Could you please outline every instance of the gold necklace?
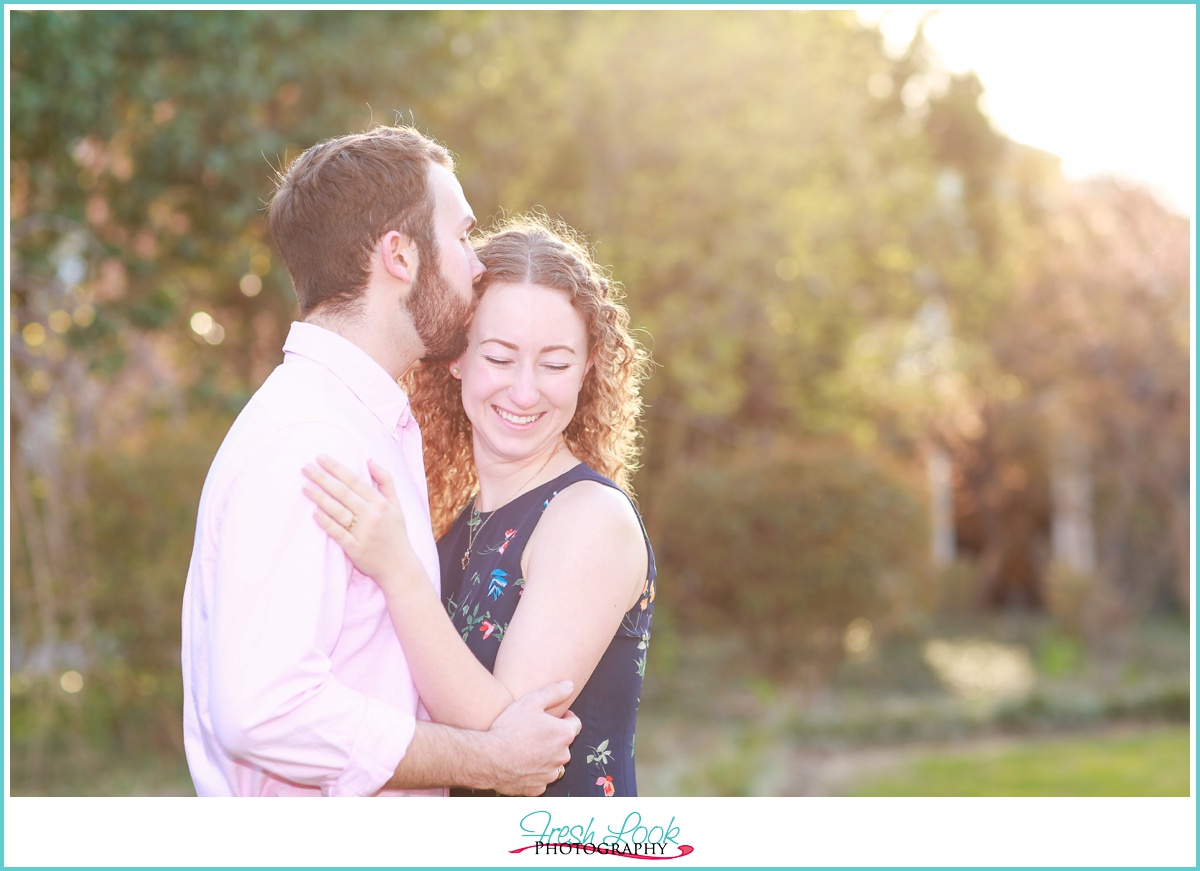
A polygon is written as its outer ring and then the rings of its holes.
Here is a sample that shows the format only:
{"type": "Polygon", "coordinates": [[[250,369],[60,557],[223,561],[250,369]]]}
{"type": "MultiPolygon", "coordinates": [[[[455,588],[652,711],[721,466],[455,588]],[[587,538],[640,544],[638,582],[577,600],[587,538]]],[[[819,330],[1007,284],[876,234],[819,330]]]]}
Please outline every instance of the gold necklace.
{"type": "MultiPolygon", "coordinates": [[[[478,520],[480,513],[477,505],[479,493],[478,490],[473,498],[473,510],[472,517],[468,524],[468,546],[464,552],[461,560],[462,570],[466,570],[471,558],[474,544],[483,528],[500,508],[493,510],[480,524],[478,520]]],[[[564,442],[550,454],[533,475],[520,485],[510,498],[498,507],[501,507],[516,498],[536,478],[543,472],[553,458],[561,451],[565,444],[564,442]]]]}

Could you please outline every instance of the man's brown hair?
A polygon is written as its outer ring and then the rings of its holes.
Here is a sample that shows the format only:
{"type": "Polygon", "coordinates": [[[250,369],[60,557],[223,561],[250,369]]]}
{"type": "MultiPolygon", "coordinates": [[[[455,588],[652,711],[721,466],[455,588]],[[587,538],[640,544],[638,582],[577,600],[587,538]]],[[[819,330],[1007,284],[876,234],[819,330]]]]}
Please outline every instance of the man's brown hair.
{"type": "Polygon", "coordinates": [[[413,238],[423,262],[430,252],[436,252],[432,227],[435,203],[427,181],[430,167],[435,164],[454,170],[453,157],[445,147],[410,127],[379,125],[364,133],[351,134],[324,141],[305,150],[277,179],[277,188],[269,206],[269,227],[291,276],[304,318],[318,308],[336,315],[352,311],[369,279],[371,254],[380,238],[395,229],[413,238]]]}

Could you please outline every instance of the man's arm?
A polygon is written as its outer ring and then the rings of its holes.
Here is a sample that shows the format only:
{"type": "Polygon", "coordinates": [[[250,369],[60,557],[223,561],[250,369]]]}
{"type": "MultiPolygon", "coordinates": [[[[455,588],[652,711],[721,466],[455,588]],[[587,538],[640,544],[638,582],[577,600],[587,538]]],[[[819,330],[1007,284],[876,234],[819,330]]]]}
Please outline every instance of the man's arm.
{"type": "Polygon", "coordinates": [[[215,737],[226,753],[288,781],[315,786],[330,795],[370,795],[388,781],[404,754],[415,725],[414,715],[343,683],[334,675],[330,657],[344,631],[349,564],[340,550],[313,522],[310,502],[303,496],[301,466],[318,451],[345,451],[354,437],[337,427],[309,423],[289,426],[266,437],[240,468],[227,470],[231,476],[221,504],[210,506],[216,514],[208,547],[212,598],[208,610],[210,638],[210,713],[215,737]]]}
{"type": "Polygon", "coordinates": [[[504,710],[487,732],[463,730],[428,722],[418,722],[411,743],[387,788],[414,789],[449,785],[494,790],[502,794],[532,796],[539,795],[557,778],[559,766],[570,761],[569,746],[582,728],[580,721],[570,712],[561,717],[546,713],[548,709],[565,702],[574,693],[571,681],[563,681],[526,694],[504,710]]]}

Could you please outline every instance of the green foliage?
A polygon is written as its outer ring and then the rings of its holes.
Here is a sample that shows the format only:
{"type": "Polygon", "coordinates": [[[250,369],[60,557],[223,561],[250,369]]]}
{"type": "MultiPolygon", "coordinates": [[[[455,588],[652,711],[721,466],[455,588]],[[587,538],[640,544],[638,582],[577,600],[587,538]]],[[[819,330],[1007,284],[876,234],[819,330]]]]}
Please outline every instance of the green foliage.
{"type": "Polygon", "coordinates": [[[542,206],[586,230],[626,287],[637,322],[651,334],[657,358],[667,363],[648,386],[651,425],[661,409],[723,430],[735,416],[745,424],[817,432],[841,429],[859,410],[825,388],[864,319],[910,312],[918,300],[912,278],[925,253],[911,227],[927,229],[936,210],[934,177],[927,147],[911,125],[898,135],[896,110],[868,92],[872,76],[890,80],[892,69],[875,32],[860,28],[847,12],[691,12],[576,12],[550,16],[496,15],[470,19],[445,15],[473,45],[458,66],[453,99],[437,107],[439,131],[461,151],[464,187],[480,214],[542,206]],[[498,95],[525,94],[495,113],[498,95]]]}
{"type": "MultiPolygon", "coordinates": [[[[82,661],[75,665],[82,677],[82,689],[70,695],[60,688],[58,670],[16,674],[12,699],[14,754],[20,762],[14,767],[14,792],[32,794],[101,776],[115,758],[178,759],[182,755],[180,648],[180,610],[200,491],[210,461],[231,420],[225,416],[197,415],[179,424],[162,418],[150,422],[138,433],[86,458],[87,479],[95,498],[77,508],[84,513],[94,543],[91,558],[95,577],[88,586],[76,579],[74,593],[86,601],[91,630],[82,661]]],[[[17,642],[30,642],[29,626],[16,626],[17,642]]],[[[95,794],[91,786],[76,794],[95,794]]]]}
{"type": "Polygon", "coordinates": [[[973,561],[961,558],[932,570],[927,590],[928,594],[927,606],[930,611],[945,615],[966,615],[978,608],[978,569],[973,561]]]}
{"type": "MultiPolygon", "coordinates": [[[[165,332],[176,340],[177,364],[199,381],[220,368],[227,390],[242,391],[248,381],[262,380],[261,356],[277,354],[284,328],[296,309],[288,275],[267,240],[264,206],[273,192],[273,172],[309,145],[336,133],[368,127],[376,105],[387,123],[437,82],[436,74],[414,75],[424,64],[429,15],[421,12],[347,14],[317,11],[32,11],[12,15],[12,122],[19,134],[12,142],[14,253],[20,266],[15,272],[13,313],[18,323],[45,322],[52,308],[92,307],[95,319],[73,329],[74,346],[105,376],[118,373],[137,334],[165,332]],[[219,356],[206,344],[186,341],[189,319],[195,311],[206,311],[222,326],[224,353],[219,356]],[[58,269],[69,250],[81,257],[82,276],[64,282],[58,269]],[[244,275],[259,280],[262,291],[239,292],[244,275]],[[385,82],[405,81],[403,97],[385,82]]],[[[15,360],[18,378],[32,365],[46,365],[18,354],[15,360]]]]}
{"type": "Polygon", "coordinates": [[[57,675],[15,677],[11,698],[12,750],[12,794],[17,795],[151,795],[164,788],[166,794],[178,794],[181,785],[191,792],[184,765],[181,727],[182,691],[177,667],[169,669],[162,663],[136,671],[120,659],[108,657],[85,669],[83,689],[71,695],[61,689],[57,675]],[[141,770],[134,784],[121,782],[128,772],[141,770]]]}
{"type": "MultiPolygon", "coordinates": [[[[626,290],[633,317],[660,366],[647,386],[646,458],[637,482],[664,579],[647,687],[683,676],[682,646],[697,623],[752,641],[759,659],[824,680],[839,660],[848,621],[867,616],[880,635],[928,609],[963,615],[978,606],[982,561],[963,560],[935,577],[924,573],[923,484],[910,482],[890,464],[914,464],[923,440],[938,439],[963,473],[956,496],[960,527],[990,511],[1025,519],[1044,509],[1054,428],[1066,419],[1095,447],[1099,560],[1120,593],[1116,617],[1143,612],[1147,595],[1187,603],[1189,225],[1119,185],[1067,186],[1053,158],[1007,141],[990,128],[973,75],[940,81],[921,37],[898,59],[849,10],[84,10],[14,10],[10,17],[13,490],[29,497],[13,525],[13,637],[25,651],[60,642],[84,649],[99,664],[72,698],[41,674],[14,703],[15,747],[44,762],[61,732],[88,723],[101,757],[175,734],[178,707],[177,616],[200,482],[226,422],[275,365],[294,305],[288,276],[267,235],[264,211],[274,172],[311,143],[398,117],[445,141],[456,153],[465,191],[485,227],[494,215],[540,206],[583,230],[626,290]],[[801,445],[833,442],[857,447],[757,454],[773,436],[801,445]],[[199,311],[223,328],[205,339],[189,327],[199,311]],[[923,327],[924,314],[945,310],[945,334],[923,327]]],[[[1038,650],[1045,669],[1067,675],[1076,666],[1065,647],[1038,650]]],[[[1044,531],[1001,527],[1015,550],[1034,552],[1044,531]]],[[[1104,636],[1113,608],[1092,622],[1104,636]]]]}
{"type": "Polygon", "coordinates": [[[90,519],[95,537],[95,558],[98,569],[95,616],[104,645],[131,668],[160,674],[176,664],[179,642],[179,616],[184,582],[194,534],[199,496],[207,470],[231,420],[223,416],[197,415],[180,424],[164,420],[150,421],[136,437],[92,456],[88,474],[93,491],[104,496],[90,507],[90,519]]]}
{"type": "Polygon", "coordinates": [[[899,770],[858,785],[853,794],[865,796],[1187,796],[1190,792],[1189,772],[1190,742],[1188,729],[1174,728],[1126,734],[1106,735],[1040,742],[1018,747],[1006,747],[970,752],[940,750],[936,755],[923,755],[899,766],[899,770]]]}
{"type": "Polygon", "coordinates": [[[771,753],[775,736],[770,727],[759,724],[749,724],[743,727],[731,728],[724,741],[710,753],[698,756],[682,778],[678,790],[679,794],[689,796],[746,797],[757,795],[761,780],[772,764],[771,753]]]}
{"type": "Polygon", "coordinates": [[[1090,633],[1091,625],[1107,591],[1096,574],[1082,572],[1055,562],[1048,571],[1045,585],[1047,610],[1057,619],[1064,630],[1080,640],[1090,633]]]}
{"type": "Polygon", "coordinates": [[[747,641],[722,629],[708,629],[690,620],[676,643],[676,669],[667,675],[655,659],[643,691],[638,738],[639,787],[645,795],[840,795],[852,793],[860,772],[878,774],[883,761],[910,759],[932,745],[964,756],[1000,742],[1016,745],[1119,730],[1123,734],[1188,728],[1191,686],[1189,624],[1177,618],[1156,618],[1139,627],[1129,651],[1129,668],[1115,682],[1104,664],[1077,644],[1070,669],[1060,670],[1050,662],[1064,637],[1053,620],[1043,616],[977,615],[960,617],[931,617],[917,633],[893,634],[877,639],[867,653],[844,662],[830,686],[814,692],[796,672],[768,678],[747,641]],[[1035,652],[1038,669],[1029,695],[986,706],[956,694],[935,677],[923,653],[930,641],[958,637],[986,638],[1035,652]]]}
{"type": "Polygon", "coordinates": [[[1044,638],[1037,651],[1038,670],[1050,677],[1061,677],[1069,675],[1081,668],[1084,660],[1084,649],[1076,638],[1066,634],[1054,633],[1044,638]]]}
{"type": "Polygon", "coordinates": [[[857,617],[885,625],[921,578],[927,551],[924,505],[908,481],[874,457],[840,446],[817,451],[776,450],[699,462],[657,496],[665,519],[660,546],[665,578],[660,588],[678,612],[748,639],[760,662],[777,673],[803,673],[818,682],[826,680],[843,656],[843,630],[857,617]]]}

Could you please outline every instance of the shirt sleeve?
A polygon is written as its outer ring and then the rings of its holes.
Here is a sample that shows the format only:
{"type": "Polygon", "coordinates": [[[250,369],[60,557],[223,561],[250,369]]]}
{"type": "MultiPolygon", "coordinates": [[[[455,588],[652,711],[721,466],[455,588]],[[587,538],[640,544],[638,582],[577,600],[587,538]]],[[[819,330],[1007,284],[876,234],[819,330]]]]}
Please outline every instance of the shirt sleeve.
{"type": "Polygon", "coordinates": [[[313,503],[304,495],[302,467],[324,452],[358,470],[366,460],[355,455],[354,437],[329,424],[293,424],[265,442],[234,474],[218,510],[211,619],[211,714],[216,737],[227,753],[288,781],[320,787],[326,795],[368,795],[376,792],[390,779],[411,741],[416,724],[413,715],[343,684],[334,676],[330,655],[342,630],[351,565],[338,544],[316,525],[313,503]]]}

